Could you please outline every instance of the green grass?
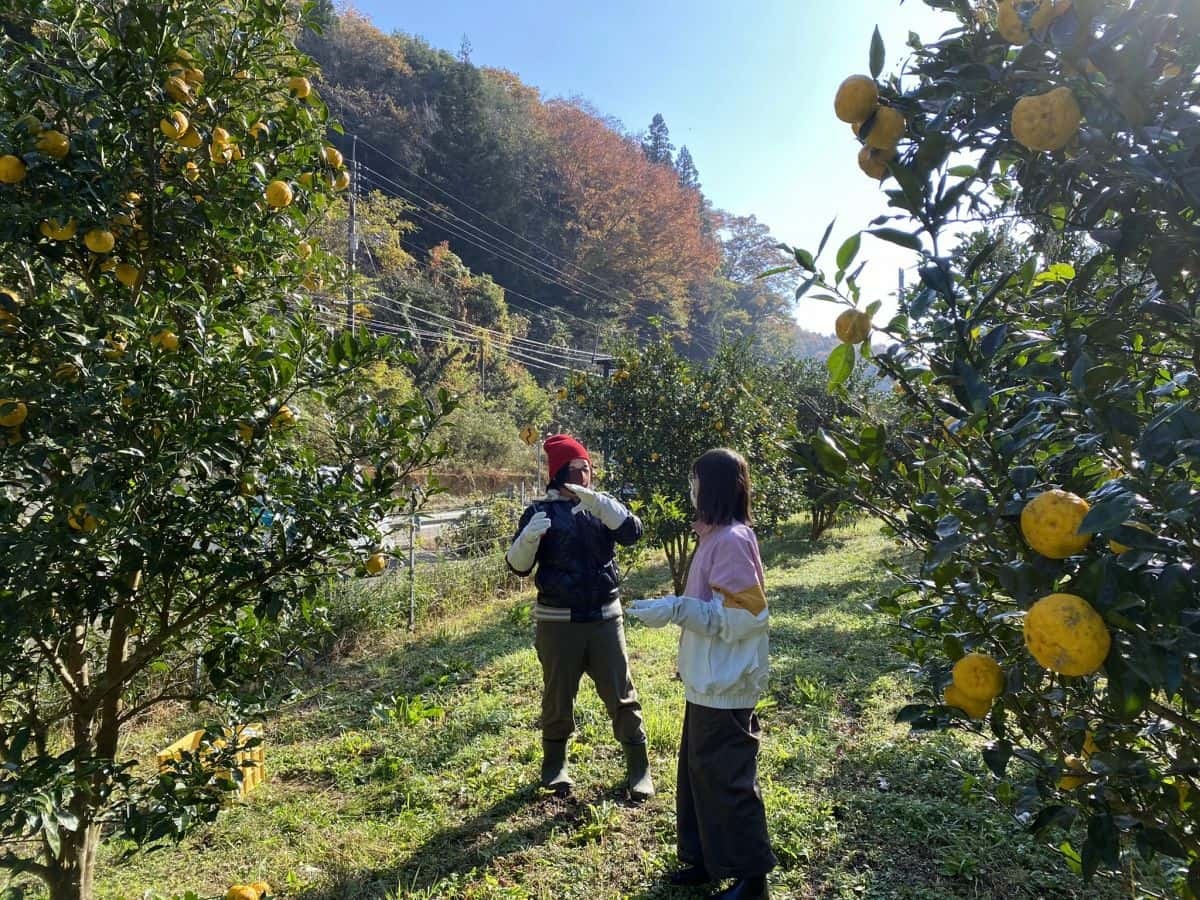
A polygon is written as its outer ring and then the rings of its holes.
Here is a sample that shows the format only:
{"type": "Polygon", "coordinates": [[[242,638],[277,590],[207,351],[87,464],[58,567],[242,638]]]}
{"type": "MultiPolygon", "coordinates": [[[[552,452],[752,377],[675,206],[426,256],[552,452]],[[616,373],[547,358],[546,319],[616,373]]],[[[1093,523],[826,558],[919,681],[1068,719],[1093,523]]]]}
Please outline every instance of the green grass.
{"type": "MultiPolygon", "coordinates": [[[[97,891],[103,897],[182,893],[219,894],[232,882],[266,879],[281,893],[308,899],[373,897],[685,898],[704,894],[664,887],[660,877],[675,865],[673,810],[675,753],[683,706],[680,684],[673,679],[677,631],[628,625],[633,672],[644,707],[660,796],[642,806],[627,805],[621,794],[622,761],[602,707],[585,678],[570,755],[578,790],[566,801],[540,795],[536,788],[540,679],[528,613],[529,594],[499,599],[460,597],[460,613],[425,626],[417,635],[383,634],[312,676],[302,697],[267,724],[267,782],[250,798],[180,846],[118,862],[118,848],[107,849],[97,891]]],[[[917,737],[892,720],[912,689],[890,645],[889,622],[864,606],[887,583],[884,561],[898,552],[873,523],[839,530],[815,547],[793,534],[763,543],[772,611],[772,691],[760,709],[765,732],[760,772],[772,839],[782,865],[771,879],[776,897],[969,898],[1118,897],[1114,885],[1083,887],[1054,850],[1026,833],[1005,809],[987,797],[988,782],[972,737],[956,733],[917,737]]],[[[625,587],[626,599],[670,591],[662,567],[637,573],[625,587]]],[[[135,738],[147,752],[171,729],[163,723],[135,738]]]]}

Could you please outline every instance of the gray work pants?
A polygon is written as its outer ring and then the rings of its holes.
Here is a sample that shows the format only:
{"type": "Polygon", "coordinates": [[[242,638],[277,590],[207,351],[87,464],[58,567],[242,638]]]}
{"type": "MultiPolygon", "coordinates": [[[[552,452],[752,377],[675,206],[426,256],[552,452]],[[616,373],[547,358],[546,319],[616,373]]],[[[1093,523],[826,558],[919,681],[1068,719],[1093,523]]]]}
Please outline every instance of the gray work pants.
{"type": "Polygon", "coordinates": [[[543,739],[550,741],[566,741],[574,731],[574,703],[582,675],[587,672],[611,718],[615,737],[624,744],[641,744],[647,741],[640,706],[631,678],[622,617],[603,621],[582,623],[572,622],[537,622],[535,645],[543,673],[542,724],[543,739]]]}

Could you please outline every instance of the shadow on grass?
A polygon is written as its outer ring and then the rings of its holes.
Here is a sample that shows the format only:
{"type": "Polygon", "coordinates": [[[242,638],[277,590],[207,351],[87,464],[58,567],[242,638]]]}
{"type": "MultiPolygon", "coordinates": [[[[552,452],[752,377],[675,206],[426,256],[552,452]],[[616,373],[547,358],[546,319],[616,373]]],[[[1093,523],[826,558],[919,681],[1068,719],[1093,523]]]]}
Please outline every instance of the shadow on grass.
{"type": "Polygon", "coordinates": [[[443,634],[423,635],[383,654],[340,659],[308,674],[299,689],[313,695],[291,712],[306,735],[323,731],[333,735],[349,728],[369,726],[373,704],[393,696],[428,696],[446,689],[471,684],[492,661],[533,646],[533,623],[513,620],[506,609],[497,608],[497,618],[484,627],[451,636],[443,634]]]}
{"type": "Polygon", "coordinates": [[[304,900],[343,900],[347,898],[430,896],[427,892],[439,887],[443,880],[484,868],[499,858],[532,850],[546,842],[556,832],[573,831],[583,819],[585,812],[581,803],[573,798],[558,798],[543,792],[532,782],[516,789],[467,821],[436,833],[395,865],[380,868],[337,872],[331,883],[298,894],[304,900]],[[519,822],[524,813],[530,819],[510,829],[504,829],[506,823],[519,822]]]}
{"type": "Polygon", "coordinates": [[[761,556],[764,568],[787,567],[795,567],[811,556],[837,551],[848,545],[848,539],[842,535],[827,533],[815,541],[809,538],[809,525],[793,522],[789,522],[780,527],[775,533],[765,532],[759,536],[761,556]]]}

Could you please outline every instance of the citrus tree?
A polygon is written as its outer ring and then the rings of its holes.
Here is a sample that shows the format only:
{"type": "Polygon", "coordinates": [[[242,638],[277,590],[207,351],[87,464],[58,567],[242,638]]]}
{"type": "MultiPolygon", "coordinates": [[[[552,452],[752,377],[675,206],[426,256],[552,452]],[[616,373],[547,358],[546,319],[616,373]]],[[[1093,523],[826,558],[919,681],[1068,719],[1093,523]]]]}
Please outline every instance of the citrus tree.
{"type": "Polygon", "coordinates": [[[689,498],[689,477],[694,459],[712,447],[729,446],[746,456],[753,477],[755,521],[769,528],[799,509],[804,494],[793,476],[795,467],[787,450],[795,418],[792,369],[783,365],[773,366],[755,359],[747,342],[726,344],[705,364],[691,363],[678,354],[669,340],[661,340],[642,350],[628,349],[617,356],[617,368],[611,377],[577,376],[563,393],[570,403],[563,422],[583,434],[590,446],[602,449],[605,457],[604,480],[609,487],[632,501],[646,528],[647,540],[665,551],[677,594],[684,591],[695,538],[692,526],[694,513],[689,498]]]}
{"type": "Polygon", "coordinates": [[[1200,272],[1200,115],[1200,6],[1169,0],[1002,0],[996,8],[927,0],[958,15],[958,24],[929,46],[913,37],[904,76],[880,81],[885,49],[875,33],[868,75],[847,80],[834,106],[867,147],[864,169],[882,180],[890,211],[838,248],[836,270],[826,273],[809,252],[794,251],[812,290],[854,309],[828,371],[835,384],[865,355],[898,383],[907,412],[893,430],[847,420],[812,442],[813,471],[852,490],[919,550],[920,566],[881,607],[898,617],[908,638],[901,648],[924,676],[926,697],[900,713],[917,727],[967,726],[990,736],[983,757],[1000,780],[995,793],[1035,829],[1073,826],[1062,852],[1085,875],[1123,866],[1122,853],[1165,857],[1183,892],[1200,892],[1197,780],[1200,775],[1200,671],[1197,667],[1200,447],[1198,276],[1200,272]],[[913,250],[919,278],[890,322],[870,322],[878,308],[860,305],[852,269],[861,247],[879,238],[913,250]],[[1016,247],[990,232],[964,240],[958,235],[967,221],[1013,224],[1016,247]]]}
{"type": "Polygon", "coordinates": [[[379,407],[359,390],[372,366],[414,361],[396,346],[355,332],[329,336],[304,292],[336,275],[336,263],[307,240],[314,221],[347,179],[339,154],[324,145],[325,111],[289,36],[302,26],[295,4],[274,0],[76,3],[63,0],[14,0],[3,6],[0,93],[0,426],[0,811],[0,868],[41,877],[55,898],[90,896],[100,835],[123,836],[141,844],[177,837],[209,817],[241,773],[232,764],[235,740],[213,761],[190,756],[157,772],[142,771],[121,742],[126,729],[158,704],[189,700],[211,710],[266,700],[274,670],[320,622],[317,585],[335,570],[380,571],[377,524],[405,477],[437,456],[430,435],[453,402],[413,399],[379,407]],[[319,433],[328,452],[321,467],[307,441],[319,433]]]}

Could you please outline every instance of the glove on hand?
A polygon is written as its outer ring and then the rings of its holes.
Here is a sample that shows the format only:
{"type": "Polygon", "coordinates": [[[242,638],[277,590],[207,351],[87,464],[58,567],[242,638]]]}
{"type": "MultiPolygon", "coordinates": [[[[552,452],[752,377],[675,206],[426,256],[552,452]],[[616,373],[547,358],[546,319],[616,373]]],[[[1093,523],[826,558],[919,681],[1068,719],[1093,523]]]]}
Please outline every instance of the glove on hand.
{"type": "Polygon", "coordinates": [[[545,533],[551,526],[550,519],[544,511],[538,511],[530,520],[518,536],[517,541],[523,545],[536,547],[545,533]]]}
{"type": "Polygon", "coordinates": [[[511,567],[519,574],[527,574],[533,567],[536,557],[537,549],[543,536],[551,525],[548,515],[542,511],[538,511],[530,520],[516,538],[506,554],[506,558],[511,567]]]}
{"type": "Polygon", "coordinates": [[[571,484],[564,487],[577,497],[579,501],[572,512],[576,514],[587,512],[599,519],[608,529],[613,530],[620,528],[630,514],[627,508],[619,501],[609,495],[597,492],[583,486],[571,484]]]}
{"type": "Polygon", "coordinates": [[[679,599],[673,595],[661,598],[637,600],[625,609],[628,614],[640,620],[649,627],[662,627],[670,623],[679,599]]]}

